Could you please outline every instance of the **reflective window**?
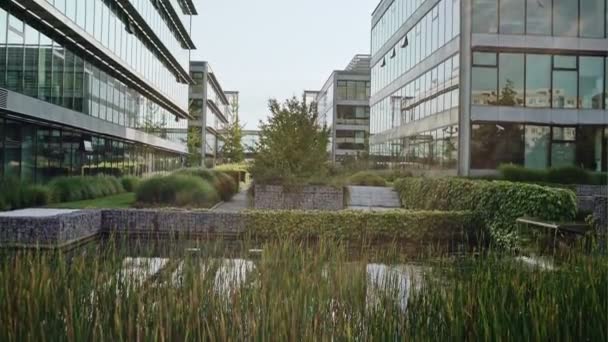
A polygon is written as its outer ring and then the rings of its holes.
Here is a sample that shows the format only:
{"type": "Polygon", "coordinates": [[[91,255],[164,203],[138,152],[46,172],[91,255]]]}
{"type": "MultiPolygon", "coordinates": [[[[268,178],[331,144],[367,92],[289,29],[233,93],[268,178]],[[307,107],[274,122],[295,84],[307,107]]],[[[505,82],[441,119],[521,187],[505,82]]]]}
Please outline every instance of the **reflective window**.
{"type": "Polygon", "coordinates": [[[549,157],[547,152],[550,144],[551,134],[551,129],[547,126],[540,126],[526,125],[525,130],[525,167],[535,169],[544,169],[549,167],[549,157]]]}
{"type": "Polygon", "coordinates": [[[557,36],[563,36],[576,37],[578,34],[578,1],[568,0],[553,0],[553,34],[557,36]]]}
{"type": "Polygon", "coordinates": [[[498,104],[508,106],[523,106],[524,102],[524,55],[522,54],[501,53],[499,56],[499,95],[498,104]]]}
{"type": "Polygon", "coordinates": [[[579,80],[579,84],[580,108],[588,109],[590,108],[597,109],[601,109],[604,101],[603,99],[604,79],[604,57],[580,57],[579,60],[580,65],[579,80]]]}
{"type": "Polygon", "coordinates": [[[552,89],[552,100],[554,108],[578,108],[577,89],[578,80],[576,66],[576,57],[568,56],[555,56],[554,59],[553,82],[552,89]]]}
{"type": "Polygon", "coordinates": [[[551,107],[551,55],[542,55],[526,54],[526,89],[525,93],[526,97],[526,107],[551,107]]]}
{"type": "Polygon", "coordinates": [[[493,105],[497,103],[498,72],[496,62],[496,53],[481,53],[475,52],[473,57],[472,80],[472,84],[471,99],[473,104],[480,105],[493,105]]]}
{"type": "Polygon", "coordinates": [[[527,0],[527,24],[527,34],[546,35],[551,35],[551,27],[552,5],[552,0],[527,0]]]}
{"type": "Polygon", "coordinates": [[[604,38],[604,25],[600,25],[605,21],[605,0],[580,0],[580,7],[581,14],[580,23],[580,33],[581,37],[594,38],[604,38]]]}
{"type": "Polygon", "coordinates": [[[524,126],[519,124],[498,123],[494,124],[476,124],[472,126],[471,147],[471,167],[474,169],[496,169],[503,164],[510,164],[523,165],[525,148],[524,139],[524,126]]]}
{"type": "Polygon", "coordinates": [[[525,0],[512,0],[506,1],[502,0],[500,3],[500,27],[499,31],[503,34],[523,34],[525,27],[525,10],[526,12],[525,0]]]}
{"type": "Polygon", "coordinates": [[[474,0],[473,7],[473,27],[472,29],[474,33],[498,33],[498,0],[474,0]]]}

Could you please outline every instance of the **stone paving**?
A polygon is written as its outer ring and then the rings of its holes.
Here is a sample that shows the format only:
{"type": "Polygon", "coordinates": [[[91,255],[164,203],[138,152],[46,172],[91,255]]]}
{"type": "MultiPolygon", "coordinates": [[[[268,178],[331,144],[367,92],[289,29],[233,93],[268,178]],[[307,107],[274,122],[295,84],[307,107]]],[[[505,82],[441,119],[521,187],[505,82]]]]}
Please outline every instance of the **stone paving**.
{"type": "Polygon", "coordinates": [[[354,210],[367,210],[380,211],[397,209],[401,208],[400,200],[396,191],[389,187],[380,187],[358,186],[349,186],[350,198],[349,209],[354,210]]]}
{"type": "Polygon", "coordinates": [[[245,210],[248,208],[247,189],[244,189],[234,196],[231,201],[222,203],[211,211],[218,212],[240,212],[245,210]]]}

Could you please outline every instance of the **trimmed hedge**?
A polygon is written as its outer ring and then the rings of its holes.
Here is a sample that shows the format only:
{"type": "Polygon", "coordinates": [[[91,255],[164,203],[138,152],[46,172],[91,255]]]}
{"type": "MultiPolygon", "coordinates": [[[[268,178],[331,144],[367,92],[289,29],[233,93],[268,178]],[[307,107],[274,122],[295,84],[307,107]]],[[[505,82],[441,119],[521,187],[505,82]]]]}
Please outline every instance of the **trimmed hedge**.
{"type": "Polygon", "coordinates": [[[79,176],[77,177],[60,177],[53,180],[48,184],[53,202],[68,202],[92,199],[109,196],[125,192],[120,180],[115,177],[107,176],[79,176]]]}
{"type": "Polygon", "coordinates": [[[218,194],[212,185],[199,177],[183,175],[171,175],[169,176],[160,176],[148,179],[142,182],[137,189],[136,194],[136,199],[138,204],[142,204],[156,206],[167,206],[197,208],[208,208],[216,204],[219,200],[218,194]]]}
{"type": "Polygon", "coordinates": [[[0,210],[12,210],[30,207],[35,207],[47,205],[50,201],[51,195],[50,190],[46,186],[36,185],[10,178],[6,179],[0,180],[0,210]]]}
{"type": "Polygon", "coordinates": [[[389,241],[398,240],[405,240],[419,243],[445,241],[462,241],[478,237],[480,226],[478,216],[470,212],[447,212],[396,210],[383,212],[347,211],[330,212],[312,211],[247,211],[248,232],[253,238],[270,239],[268,238],[292,239],[329,238],[343,240],[372,240],[376,239],[389,241]]]}
{"type": "Polygon", "coordinates": [[[544,183],[570,185],[574,184],[591,185],[606,185],[608,181],[608,175],[604,173],[591,172],[577,167],[567,167],[544,169],[530,169],[516,165],[509,164],[498,167],[503,180],[517,182],[544,183]]]}
{"type": "Polygon", "coordinates": [[[363,171],[355,174],[351,176],[348,180],[349,184],[353,185],[362,186],[375,186],[382,187],[386,186],[386,182],[384,178],[372,173],[363,171]]]}
{"type": "Polygon", "coordinates": [[[576,217],[577,203],[575,194],[570,190],[546,187],[530,184],[499,181],[478,181],[455,178],[406,178],[396,182],[395,187],[400,195],[403,204],[407,209],[458,211],[472,211],[480,215],[489,231],[490,235],[499,246],[506,247],[513,247],[517,242],[517,236],[515,228],[516,219],[523,216],[531,216],[546,220],[563,221],[571,221],[576,217]]]}

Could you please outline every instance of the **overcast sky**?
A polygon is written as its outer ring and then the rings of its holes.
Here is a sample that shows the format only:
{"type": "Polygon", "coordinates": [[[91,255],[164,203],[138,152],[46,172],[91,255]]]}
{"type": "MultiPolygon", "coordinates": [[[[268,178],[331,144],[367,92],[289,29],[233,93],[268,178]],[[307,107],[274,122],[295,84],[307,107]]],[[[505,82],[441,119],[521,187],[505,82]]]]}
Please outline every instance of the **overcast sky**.
{"type": "Polygon", "coordinates": [[[294,95],[301,96],[304,89],[319,90],[333,70],[344,68],[356,53],[369,53],[371,14],[380,0],[195,0],[199,15],[194,17],[193,38],[197,48],[193,53],[193,60],[208,60],[225,90],[240,90],[241,101],[240,116],[250,129],[257,128],[259,120],[268,117],[267,102],[269,98],[285,99],[294,95]]]}

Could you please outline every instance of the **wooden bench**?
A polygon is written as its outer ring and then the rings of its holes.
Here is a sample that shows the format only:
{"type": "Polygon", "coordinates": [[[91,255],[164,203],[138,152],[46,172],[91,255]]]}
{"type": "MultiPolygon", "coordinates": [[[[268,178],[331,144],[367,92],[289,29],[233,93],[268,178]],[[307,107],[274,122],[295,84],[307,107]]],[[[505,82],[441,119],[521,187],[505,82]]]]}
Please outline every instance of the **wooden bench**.
{"type": "Polygon", "coordinates": [[[594,230],[588,225],[584,223],[570,222],[553,222],[531,217],[523,217],[516,220],[518,224],[551,230],[553,234],[553,250],[555,251],[558,244],[558,237],[561,236],[569,240],[577,240],[577,237],[585,236],[594,230]],[[568,235],[574,239],[569,239],[565,236],[568,235]]]}
{"type": "Polygon", "coordinates": [[[560,232],[578,235],[585,235],[592,230],[587,223],[567,222],[560,222],[560,223],[542,220],[541,219],[526,217],[521,218],[517,219],[516,223],[543,228],[551,229],[556,231],[556,233],[560,232]]]}

